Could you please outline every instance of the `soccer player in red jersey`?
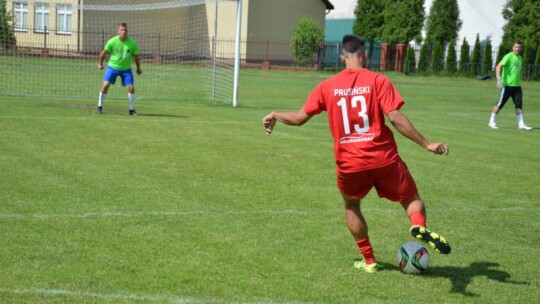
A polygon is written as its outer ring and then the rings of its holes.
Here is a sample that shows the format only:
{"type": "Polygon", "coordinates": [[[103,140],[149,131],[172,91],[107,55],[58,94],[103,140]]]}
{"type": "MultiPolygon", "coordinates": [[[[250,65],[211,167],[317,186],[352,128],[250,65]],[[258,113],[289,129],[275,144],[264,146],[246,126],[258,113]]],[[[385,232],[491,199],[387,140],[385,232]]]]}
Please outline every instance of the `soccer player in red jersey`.
{"type": "Polygon", "coordinates": [[[434,154],[445,155],[450,151],[447,144],[429,141],[418,131],[400,110],[404,103],[403,99],[390,81],[383,75],[372,72],[364,68],[366,60],[364,40],[354,35],[347,35],[343,38],[341,59],[347,68],[334,76],[321,82],[311,93],[301,109],[291,112],[271,112],[263,118],[263,124],[267,134],[271,134],[277,121],[290,125],[301,126],[312,117],[326,110],[331,133],[334,139],[334,153],[337,170],[337,184],[343,198],[347,225],[358,246],[363,259],[355,262],[354,266],[369,273],[377,272],[379,270],[368,235],[368,226],[360,208],[361,201],[374,186],[379,196],[401,204],[409,216],[411,223],[410,233],[414,237],[429,244],[437,253],[450,254],[451,248],[444,238],[426,228],[426,212],[424,204],[419,195],[415,182],[406,165],[400,158],[392,131],[385,123],[385,116],[400,133],[434,154]]]}

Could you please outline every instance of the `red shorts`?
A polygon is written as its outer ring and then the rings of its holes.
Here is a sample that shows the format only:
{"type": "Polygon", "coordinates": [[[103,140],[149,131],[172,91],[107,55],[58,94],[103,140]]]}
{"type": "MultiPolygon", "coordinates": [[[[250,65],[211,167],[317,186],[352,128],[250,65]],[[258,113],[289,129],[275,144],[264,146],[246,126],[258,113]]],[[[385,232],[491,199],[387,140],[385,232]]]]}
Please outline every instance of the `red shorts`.
{"type": "Polygon", "coordinates": [[[337,182],[339,190],[343,193],[354,198],[361,199],[365,197],[374,186],[380,198],[386,198],[395,202],[403,202],[413,197],[418,191],[415,182],[406,165],[399,157],[396,161],[384,167],[352,173],[345,173],[337,171],[337,182]]]}

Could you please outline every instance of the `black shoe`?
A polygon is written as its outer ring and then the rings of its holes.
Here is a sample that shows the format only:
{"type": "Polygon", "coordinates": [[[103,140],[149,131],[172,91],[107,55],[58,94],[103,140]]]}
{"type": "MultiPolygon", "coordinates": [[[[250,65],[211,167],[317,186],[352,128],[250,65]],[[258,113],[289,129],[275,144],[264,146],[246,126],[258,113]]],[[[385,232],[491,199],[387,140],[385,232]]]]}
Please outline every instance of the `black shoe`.
{"type": "Polygon", "coordinates": [[[96,112],[98,114],[102,114],[102,106],[98,106],[96,112]]]}
{"type": "Polygon", "coordinates": [[[424,242],[429,244],[432,248],[434,250],[439,253],[445,254],[449,254],[451,252],[451,248],[445,239],[445,238],[436,233],[431,231],[424,227],[416,226],[411,226],[410,231],[412,236],[424,242]]]}
{"type": "Polygon", "coordinates": [[[137,112],[134,110],[129,110],[129,115],[134,116],[138,116],[137,112]]]}

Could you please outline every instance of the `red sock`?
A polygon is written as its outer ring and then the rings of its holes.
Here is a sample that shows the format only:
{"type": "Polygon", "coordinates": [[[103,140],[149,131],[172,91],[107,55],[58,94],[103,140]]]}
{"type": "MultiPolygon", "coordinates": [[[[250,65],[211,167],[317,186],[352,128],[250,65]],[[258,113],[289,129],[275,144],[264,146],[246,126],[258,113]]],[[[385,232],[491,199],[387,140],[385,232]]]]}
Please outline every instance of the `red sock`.
{"type": "Polygon", "coordinates": [[[426,216],[420,212],[418,211],[413,213],[410,216],[411,225],[414,226],[426,227],[426,216]]]}
{"type": "Polygon", "coordinates": [[[358,245],[360,252],[364,258],[365,263],[367,264],[371,264],[375,263],[375,258],[372,247],[369,240],[369,237],[366,237],[366,238],[356,241],[357,246],[358,245]]]}

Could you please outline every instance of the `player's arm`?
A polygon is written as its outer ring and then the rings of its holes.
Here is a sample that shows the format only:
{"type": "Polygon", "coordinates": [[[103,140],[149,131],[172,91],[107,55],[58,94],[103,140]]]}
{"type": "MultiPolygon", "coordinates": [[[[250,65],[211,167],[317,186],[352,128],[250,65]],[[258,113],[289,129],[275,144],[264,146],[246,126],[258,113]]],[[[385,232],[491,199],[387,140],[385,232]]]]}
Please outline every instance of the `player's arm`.
{"type": "Polygon", "coordinates": [[[276,123],[277,120],[287,125],[300,126],[307,122],[312,116],[312,115],[307,114],[303,107],[300,110],[291,112],[276,112],[274,111],[270,113],[263,118],[263,125],[268,136],[271,134],[276,123]]]}
{"type": "Polygon", "coordinates": [[[497,86],[499,89],[502,88],[502,81],[501,77],[502,73],[503,65],[499,63],[496,67],[496,72],[497,86]]]}
{"type": "Polygon", "coordinates": [[[499,64],[497,64],[496,69],[496,75],[497,79],[500,79],[501,78],[503,65],[502,66],[499,62],[499,64]]]}
{"type": "Polygon", "coordinates": [[[99,56],[98,59],[98,67],[100,70],[103,69],[103,62],[107,53],[107,51],[106,50],[102,50],[102,51],[99,56]]]}
{"type": "Polygon", "coordinates": [[[394,127],[404,136],[408,138],[426,149],[431,152],[435,154],[441,154],[445,155],[449,153],[449,148],[447,144],[434,142],[430,142],[416,129],[405,115],[398,110],[392,110],[386,114],[388,118],[394,127]]]}
{"type": "Polygon", "coordinates": [[[137,68],[137,71],[136,71],[138,75],[142,74],[142,70],[141,68],[139,55],[133,55],[134,60],[137,68]]]}

